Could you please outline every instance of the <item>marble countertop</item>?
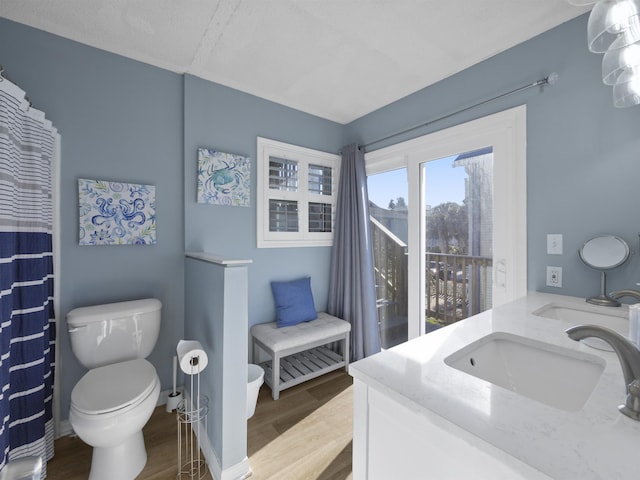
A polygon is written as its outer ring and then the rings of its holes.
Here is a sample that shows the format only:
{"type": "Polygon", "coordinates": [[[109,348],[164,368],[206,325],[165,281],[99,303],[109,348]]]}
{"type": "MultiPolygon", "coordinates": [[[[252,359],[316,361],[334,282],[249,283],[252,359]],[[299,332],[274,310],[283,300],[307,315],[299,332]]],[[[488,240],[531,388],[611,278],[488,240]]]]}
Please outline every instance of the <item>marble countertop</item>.
{"type": "MultiPolygon", "coordinates": [[[[536,292],[530,292],[528,296],[415,339],[349,365],[351,375],[419,413],[424,407],[551,477],[559,479],[626,479],[638,477],[638,462],[636,457],[640,443],[640,423],[621,414],[616,407],[626,401],[625,386],[619,359],[615,353],[599,350],[569,339],[564,330],[577,323],[537,316],[531,313],[550,303],[598,309],[587,304],[584,299],[536,292]],[[543,404],[450,367],[443,362],[446,357],[476,340],[496,331],[506,332],[601,357],[606,363],[602,376],[583,408],[577,411],[565,411],[543,404]]],[[[615,309],[622,317],[606,326],[626,336],[628,323],[625,306],[615,309]]]]}

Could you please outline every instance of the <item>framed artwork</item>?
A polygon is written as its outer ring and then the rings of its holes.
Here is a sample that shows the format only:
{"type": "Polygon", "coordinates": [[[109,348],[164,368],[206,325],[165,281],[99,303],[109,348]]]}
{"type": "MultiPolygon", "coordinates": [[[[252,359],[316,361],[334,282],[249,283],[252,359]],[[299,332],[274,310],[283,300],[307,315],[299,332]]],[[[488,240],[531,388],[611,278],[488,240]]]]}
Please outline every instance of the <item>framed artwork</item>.
{"type": "Polygon", "coordinates": [[[220,205],[250,207],[250,183],[251,159],[243,156],[220,152],[212,149],[198,148],[198,168],[197,203],[203,203],[220,205]]]}
{"type": "Polygon", "coordinates": [[[155,186],[98,180],[79,179],[79,245],[152,245],[156,243],[155,186]]]}

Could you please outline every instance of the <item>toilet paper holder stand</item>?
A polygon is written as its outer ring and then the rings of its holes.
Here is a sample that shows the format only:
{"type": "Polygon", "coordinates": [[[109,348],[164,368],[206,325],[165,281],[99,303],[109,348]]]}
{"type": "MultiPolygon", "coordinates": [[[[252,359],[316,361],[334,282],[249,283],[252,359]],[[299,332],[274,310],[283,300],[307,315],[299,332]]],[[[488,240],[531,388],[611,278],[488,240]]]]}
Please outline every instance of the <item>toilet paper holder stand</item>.
{"type": "MultiPolygon", "coordinates": [[[[209,397],[200,393],[200,378],[201,368],[194,368],[194,374],[189,374],[190,380],[190,394],[188,398],[179,391],[176,396],[181,398],[176,405],[178,428],[178,479],[203,479],[207,472],[207,465],[199,447],[200,429],[207,431],[207,416],[209,409],[209,397]]],[[[193,368],[200,364],[199,356],[193,356],[189,362],[193,368]]]]}

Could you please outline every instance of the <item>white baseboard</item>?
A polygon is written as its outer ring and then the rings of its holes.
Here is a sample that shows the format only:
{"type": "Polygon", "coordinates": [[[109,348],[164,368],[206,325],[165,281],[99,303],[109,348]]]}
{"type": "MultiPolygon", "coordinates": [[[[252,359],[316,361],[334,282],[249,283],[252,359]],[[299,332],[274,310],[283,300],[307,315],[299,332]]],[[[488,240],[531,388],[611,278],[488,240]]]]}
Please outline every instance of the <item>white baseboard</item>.
{"type": "MultiPolygon", "coordinates": [[[[242,480],[246,479],[252,475],[252,471],[250,467],[248,457],[245,457],[242,461],[223,470],[222,466],[217,454],[212,446],[204,423],[200,420],[200,429],[195,425],[193,430],[197,436],[199,446],[203,453],[212,476],[216,480],[242,480]],[[198,436],[198,429],[200,434],[198,436]]],[[[189,397],[188,392],[185,392],[185,401],[188,401],[189,397]]]]}
{"type": "Polygon", "coordinates": [[[211,472],[213,478],[217,480],[243,480],[249,478],[252,474],[247,456],[240,462],[230,467],[223,470],[219,459],[211,444],[203,424],[201,424],[200,437],[198,442],[211,472]]]}

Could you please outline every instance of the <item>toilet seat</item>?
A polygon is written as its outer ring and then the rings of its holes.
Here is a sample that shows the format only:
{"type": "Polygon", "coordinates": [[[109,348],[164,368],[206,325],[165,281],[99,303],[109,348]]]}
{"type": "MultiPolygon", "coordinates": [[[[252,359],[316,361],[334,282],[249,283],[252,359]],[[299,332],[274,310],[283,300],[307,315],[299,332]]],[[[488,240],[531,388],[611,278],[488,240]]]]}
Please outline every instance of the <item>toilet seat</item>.
{"type": "Polygon", "coordinates": [[[89,415],[100,415],[114,412],[134,406],[146,398],[152,391],[157,381],[157,375],[154,366],[145,359],[137,359],[105,366],[90,370],[81,378],[74,388],[71,394],[71,405],[79,412],[89,415]]]}

